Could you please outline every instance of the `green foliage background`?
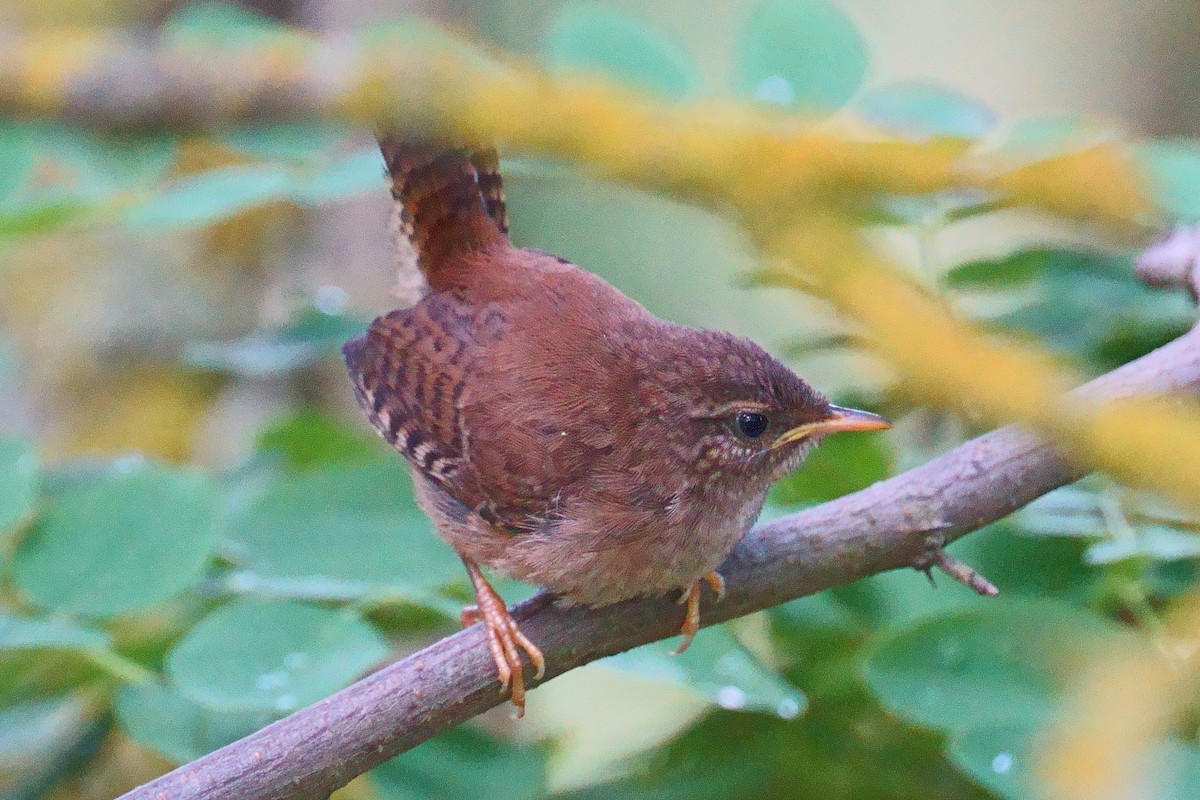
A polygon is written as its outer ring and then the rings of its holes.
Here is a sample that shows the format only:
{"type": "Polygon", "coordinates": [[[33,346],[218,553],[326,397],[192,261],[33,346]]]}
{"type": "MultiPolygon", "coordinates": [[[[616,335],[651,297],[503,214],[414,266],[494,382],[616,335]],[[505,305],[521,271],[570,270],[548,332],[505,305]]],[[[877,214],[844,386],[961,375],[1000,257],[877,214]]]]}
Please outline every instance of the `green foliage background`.
{"type": "MultiPolygon", "coordinates": [[[[401,460],[375,440],[353,410],[335,351],[387,302],[383,293],[362,307],[299,272],[295,247],[313,210],[381,189],[381,160],[360,134],[328,124],[231,129],[207,139],[101,137],[48,121],[0,120],[0,276],[7,288],[0,379],[13,433],[0,436],[0,798],[105,796],[227,743],[342,687],[367,670],[452,630],[467,592],[458,560],[416,508],[401,460]],[[238,429],[241,406],[216,414],[247,388],[279,401],[238,429]],[[205,439],[234,438],[231,457],[205,451],[205,439]]],[[[570,703],[534,691],[529,723],[515,727],[502,716],[452,731],[377,770],[345,794],[382,798],[976,798],[1036,798],[1031,762],[1042,731],[1091,654],[1120,640],[1155,647],[1161,605],[1197,585],[1200,521],[1100,477],[1060,491],[958,544],[954,552],[993,579],[1003,596],[985,602],[957,584],[931,590],[922,574],[884,574],[703,633],[683,658],[661,643],[610,659],[574,679],[572,691],[605,695],[570,703]],[[647,723],[636,705],[663,693],[674,700],[647,723]]],[[[854,331],[815,302],[736,287],[733,278],[756,264],[733,226],[711,214],[580,175],[567,165],[511,160],[504,163],[516,241],[558,252],[603,275],[665,317],[753,334],[839,400],[879,408],[900,421],[892,435],[835,437],[772,493],[771,515],[855,491],[967,439],[972,424],[915,406],[855,343],[854,331]]],[[[934,85],[864,85],[870,57],[864,38],[843,14],[822,0],[764,0],[744,30],[728,32],[737,57],[719,86],[669,31],[610,5],[563,4],[538,32],[482,23],[504,45],[526,49],[554,72],[590,71],[679,102],[726,94],[816,119],[841,111],[899,136],[985,138],[1047,154],[1072,149],[1095,134],[1078,120],[1030,120],[1001,132],[987,107],[934,85]]],[[[920,263],[920,275],[952,308],[989,329],[1035,338],[1092,374],[1128,361],[1186,330],[1195,312],[1183,297],[1150,291],[1133,280],[1129,254],[1043,246],[961,264],[920,263]]],[[[1136,147],[1162,205],[1179,221],[1200,218],[1200,150],[1188,142],[1149,141],[1136,147]]],[[[931,239],[960,220],[990,213],[989,197],[880,197],[874,225],[931,239]]],[[[185,5],[161,26],[164,37],[203,42],[288,35],[269,21],[225,5],[185,5]]],[[[1200,782],[1195,719],[1159,745],[1154,799],[1191,798],[1200,782]]],[[[507,582],[510,601],[532,591],[507,582]]]]}

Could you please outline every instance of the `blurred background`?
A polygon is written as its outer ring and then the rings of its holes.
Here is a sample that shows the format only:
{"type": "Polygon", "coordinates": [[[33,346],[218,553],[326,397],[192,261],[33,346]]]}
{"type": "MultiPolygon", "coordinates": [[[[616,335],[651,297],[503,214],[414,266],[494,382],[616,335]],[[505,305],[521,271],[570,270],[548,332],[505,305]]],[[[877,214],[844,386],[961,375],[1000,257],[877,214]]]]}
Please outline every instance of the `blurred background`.
{"type": "MultiPolygon", "coordinates": [[[[0,121],[0,798],[109,798],[333,692],[370,668],[450,632],[468,592],[458,562],[414,506],[401,460],[376,440],[356,410],[336,349],[392,303],[387,194],[369,133],[325,123],[228,129],[209,136],[103,136],[47,120],[0,121]]],[[[1099,476],[1057,492],[952,548],[1001,587],[997,601],[914,572],[882,575],[703,632],[685,657],[673,658],[664,642],[578,670],[534,691],[520,724],[502,708],[374,771],[338,794],[344,798],[1038,798],[1041,738],[1098,650],[1171,647],[1162,609],[1197,586],[1200,519],[1099,476]]],[[[119,27],[181,43],[260,37],[282,23],[324,36],[433,23],[472,44],[565,73],[594,72],[678,103],[717,96],[920,140],[952,135],[986,148],[1044,154],[1109,140],[1128,142],[1167,216],[1185,222],[1200,217],[1200,4],[1191,1],[774,0],[612,2],[285,0],[240,3],[7,1],[0,9],[0,28],[119,27]]],[[[668,319],[750,335],[837,401],[879,410],[899,422],[889,435],[835,438],[773,492],[767,515],[834,498],[922,462],[979,432],[971,420],[923,407],[824,302],[794,292],[750,287],[744,277],[760,260],[737,226],[715,213],[587,176],[570,165],[514,157],[503,160],[514,240],[571,258],[668,319]]],[[[1084,374],[1099,374],[1181,334],[1195,317],[1186,297],[1143,289],[1132,276],[1128,244],[1021,211],[992,212],[984,197],[947,194],[881,198],[872,237],[961,316],[985,328],[1041,343],[1084,374]]],[[[1200,795],[1197,707],[1181,701],[1169,734],[1149,749],[1142,798],[1182,798],[1200,795]]],[[[500,582],[510,602],[533,589],[500,582]]]]}

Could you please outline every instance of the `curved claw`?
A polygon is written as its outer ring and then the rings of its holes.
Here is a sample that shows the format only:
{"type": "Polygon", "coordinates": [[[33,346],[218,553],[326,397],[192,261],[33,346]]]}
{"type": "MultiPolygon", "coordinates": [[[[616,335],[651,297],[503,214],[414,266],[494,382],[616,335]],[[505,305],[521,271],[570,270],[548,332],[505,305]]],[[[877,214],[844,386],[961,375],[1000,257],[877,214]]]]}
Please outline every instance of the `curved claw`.
{"type": "Polygon", "coordinates": [[[517,710],[518,717],[523,716],[525,704],[524,662],[520,651],[524,651],[535,670],[535,679],[539,680],[545,676],[545,659],[539,648],[523,634],[500,597],[485,579],[475,563],[463,559],[475,592],[477,605],[464,608],[461,616],[464,627],[481,621],[484,625],[489,650],[496,665],[500,684],[500,694],[507,695],[517,710]]]}

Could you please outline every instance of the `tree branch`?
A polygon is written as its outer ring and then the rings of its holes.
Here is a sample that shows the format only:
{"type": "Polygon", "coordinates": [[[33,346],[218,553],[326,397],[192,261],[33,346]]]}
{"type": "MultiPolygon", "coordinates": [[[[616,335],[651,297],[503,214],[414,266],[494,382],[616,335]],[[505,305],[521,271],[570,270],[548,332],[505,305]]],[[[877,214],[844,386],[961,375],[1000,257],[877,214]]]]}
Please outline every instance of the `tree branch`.
{"type": "MultiPolygon", "coordinates": [[[[886,570],[929,563],[930,550],[1000,518],[1045,493],[1083,476],[1046,441],[1013,426],[988,433],[922,466],[854,494],[753,528],[721,568],[728,588],[721,603],[705,602],[703,623],[716,623],[886,570]]],[[[124,800],[307,800],[324,797],[357,775],[502,702],[481,627],[477,625],[446,638],[375,673],[332,696],[124,795],[124,800]]],[[[541,594],[513,610],[523,629],[543,650],[547,659],[547,679],[599,658],[677,634],[680,610],[672,597],[643,598],[595,610],[558,607],[541,594]]],[[[1200,392],[1200,328],[1076,390],[1075,397],[1093,399],[1151,393],[1200,392]]]]}

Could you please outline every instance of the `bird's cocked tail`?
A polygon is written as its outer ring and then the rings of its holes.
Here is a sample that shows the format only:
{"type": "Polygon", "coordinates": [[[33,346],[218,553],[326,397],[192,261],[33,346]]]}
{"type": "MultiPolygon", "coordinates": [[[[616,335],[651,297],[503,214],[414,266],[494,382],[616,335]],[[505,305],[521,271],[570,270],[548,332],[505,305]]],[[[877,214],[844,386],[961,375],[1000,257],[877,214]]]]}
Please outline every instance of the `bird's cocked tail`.
{"type": "Polygon", "coordinates": [[[389,174],[395,206],[391,223],[396,242],[397,294],[411,306],[431,289],[438,290],[445,282],[445,267],[455,254],[479,248],[507,234],[507,219],[503,189],[496,150],[488,148],[458,147],[439,141],[397,135],[381,137],[380,146],[389,174]]]}

